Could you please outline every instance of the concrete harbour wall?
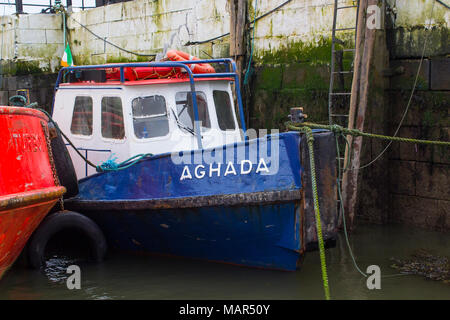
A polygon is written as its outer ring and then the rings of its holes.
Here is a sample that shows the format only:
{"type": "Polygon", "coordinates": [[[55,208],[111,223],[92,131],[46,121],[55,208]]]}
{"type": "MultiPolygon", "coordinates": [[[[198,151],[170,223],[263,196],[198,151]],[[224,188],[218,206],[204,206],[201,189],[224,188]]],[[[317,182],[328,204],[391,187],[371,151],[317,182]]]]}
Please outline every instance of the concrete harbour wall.
{"type": "Polygon", "coordinates": [[[3,68],[2,74],[28,74],[32,73],[53,72],[59,68],[60,59],[64,50],[63,45],[63,41],[62,19],[60,15],[52,14],[21,14],[21,15],[0,16],[1,32],[1,64],[3,68]]]}

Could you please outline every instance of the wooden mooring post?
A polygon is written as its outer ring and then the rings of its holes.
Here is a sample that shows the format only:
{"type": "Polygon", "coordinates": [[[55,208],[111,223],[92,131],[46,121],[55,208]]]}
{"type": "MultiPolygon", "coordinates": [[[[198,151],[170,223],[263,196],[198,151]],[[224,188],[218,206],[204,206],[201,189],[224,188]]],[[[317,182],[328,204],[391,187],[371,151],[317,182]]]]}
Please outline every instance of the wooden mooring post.
{"type": "MultiPolygon", "coordinates": [[[[356,48],[354,64],[354,69],[350,104],[348,128],[363,131],[365,125],[371,130],[384,130],[379,122],[384,122],[383,110],[385,109],[383,91],[378,89],[384,86],[386,80],[380,71],[384,69],[388,63],[387,49],[385,41],[384,14],[384,0],[359,0],[358,24],[355,47],[356,48]],[[367,114],[378,116],[378,120],[372,119],[366,119],[371,124],[365,123],[367,114]],[[381,21],[372,20],[368,22],[368,19],[381,19],[381,21]],[[374,8],[380,11],[371,12],[374,8]]],[[[344,163],[350,160],[349,169],[343,174],[342,189],[342,194],[347,226],[351,230],[354,226],[354,221],[357,208],[358,192],[358,176],[361,163],[363,137],[346,136],[351,150],[346,149],[344,163]]],[[[376,197],[382,197],[379,193],[376,197]]]]}
{"type": "Polygon", "coordinates": [[[230,0],[230,56],[235,60],[236,64],[237,72],[239,76],[240,83],[242,86],[242,73],[244,68],[246,47],[245,42],[245,28],[247,8],[247,2],[244,0],[230,0]]]}
{"type": "MultiPolygon", "coordinates": [[[[243,80],[243,76],[245,68],[247,49],[246,41],[247,17],[247,0],[229,0],[230,6],[230,57],[236,62],[236,73],[238,74],[242,99],[245,106],[249,106],[248,101],[249,96],[247,91],[244,89],[243,80]]],[[[244,119],[241,119],[248,123],[249,117],[249,109],[244,107],[244,119]]]]}

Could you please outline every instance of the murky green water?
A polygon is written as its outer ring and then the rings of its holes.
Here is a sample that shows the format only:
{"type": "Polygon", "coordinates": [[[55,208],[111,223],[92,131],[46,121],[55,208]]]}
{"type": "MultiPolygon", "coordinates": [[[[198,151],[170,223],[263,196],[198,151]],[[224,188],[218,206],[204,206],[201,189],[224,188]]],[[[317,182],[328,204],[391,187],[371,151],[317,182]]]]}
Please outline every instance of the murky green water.
{"type": "MultiPolygon", "coordinates": [[[[323,299],[323,293],[319,256],[316,252],[307,254],[302,269],[295,272],[286,272],[252,269],[185,259],[134,255],[119,253],[110,254],[105,262],[98,264],[81,263],[81,290],[68,290],[66,286],[66,267],[74,262],[63,259],[53,259],[44,271],[34,271],[17,264],[10,270],[0,282],[0,299],[323,299]]],[[[450,285],[411,275],[381,278],[381,290],[369,290],[366,285],[366,281],[354,268],[342,235],[336,247],[327,251],[328,272],[332,299],[450,299],[450,285]]],[[[430,249],[441,255],[450,255],[450,234],[432,232],[396,226],[360,226],[356,232],[350,236],[359,265],[365,270],[368,265],[379,265],[383,276],[398,273],[389,266],[391,257],[406,258],[415,250],[421,248],[430,249]]]]}

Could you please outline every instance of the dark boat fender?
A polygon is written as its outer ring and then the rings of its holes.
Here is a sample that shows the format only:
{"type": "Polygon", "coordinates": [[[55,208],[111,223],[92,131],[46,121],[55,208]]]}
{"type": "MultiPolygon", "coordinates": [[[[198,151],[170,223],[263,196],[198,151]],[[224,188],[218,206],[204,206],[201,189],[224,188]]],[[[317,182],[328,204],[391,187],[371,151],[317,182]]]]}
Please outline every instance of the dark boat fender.
{"type": "MultiPolygon", "coordinates": [[[[337,191],[336,141],[334,134],[329,131],[320,131],[314,133],[314,152],[316,172],[316,176],[322,227],[323,238],[325,243],[325,247],[335,247],[338,231],[337,191]]],[[[315,221],[314,200],[311,182],[311,173],[308,144],[304,134],[301,141],[301,157],[302,165],[304,169],[302,173],[302,181],[305,186],[304,191],[305,199],[304,203],[305,207],[305,235],[306,251],[312,251],[317,250],[318,244],[316,225],[315,221]]]]}
{"type": "Polygon", "coordinates": [[[29,264],[33,269],[38,269],[45,264],[45,251],[48,241],[57,233],[66,229],[77,229],[85,235],[89,241],[91,249],[92,259],[97,262],[102,262],[107,251],[107,243],[103,233],[96,223],[89,218],[79,213],[71,211],[60,211],[50,214],[45,218],[31,237],[28,243],[27,251],[29,264]]]}
{"type": "Polygon", "coordinates": [[[51,144],[52,153],[54,161],[56,172],[61,185],[66,187],[66,193],[64,194],[64,198],[70,198],[75,196],[79,193],[78,186],[78,182],[72,160],[62,137],[60,132],[56,129],[53,123],[49,122],[48,125],[51,144]]]}

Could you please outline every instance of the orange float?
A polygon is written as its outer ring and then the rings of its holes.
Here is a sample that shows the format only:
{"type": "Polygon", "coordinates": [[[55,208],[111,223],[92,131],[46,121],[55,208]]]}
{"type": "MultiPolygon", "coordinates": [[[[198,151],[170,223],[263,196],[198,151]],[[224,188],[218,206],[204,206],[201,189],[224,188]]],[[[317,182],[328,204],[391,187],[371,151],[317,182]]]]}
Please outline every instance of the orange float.
{"type": "MultiPolygon", "coordinates": [[[[152,79],[165,78],[172,76],[180,72],[177,68],[167,67],[128,67],[124,69],[124,75],[125,79],[131,81],[152,79]]],[[[120,68],[111,68],[106,70],[106,80],[120,80],[120,68]]]]}
{"type": "MultiPolygon", "coordinates": [[[[172,61],[182,62],[184,61],[195,60],[199,60],[198,58],[187,53],[181,51],[175,50],[169,50],[166,54],[167,58],[172,61]]],[[[205,63],[200,63],[198,64],[193,64],[189,65],[192,72],[195,73],[201,74],[202,73],[215,73],[215,69],[209,64],[205,63]]]]}

